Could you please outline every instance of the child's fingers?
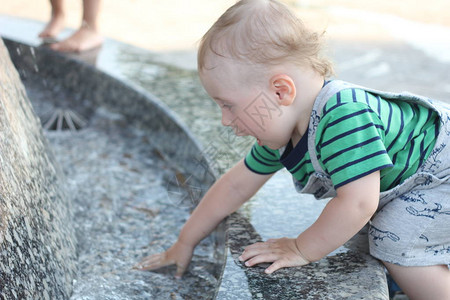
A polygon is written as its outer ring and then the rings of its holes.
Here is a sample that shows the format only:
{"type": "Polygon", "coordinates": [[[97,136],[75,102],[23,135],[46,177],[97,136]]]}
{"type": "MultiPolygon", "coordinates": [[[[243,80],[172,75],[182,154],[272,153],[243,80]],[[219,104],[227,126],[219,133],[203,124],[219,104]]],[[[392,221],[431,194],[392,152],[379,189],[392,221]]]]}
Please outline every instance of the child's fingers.
{"type": "Polygon", "coordinates": [[[177,270],[175,276],[175,278],[179,279],[179,277],[180,279],[186,270],[187,268],[187,264],[186,266],[184,265],[177,265],[177,270]]]}
{"type": "Polygon", "coordinates": [[[146,257],[132,268],[145,271],[150,270],[154,270],[168,265],[173,264],[173,262],[167,259],[166,253],[161,253],[157,254],[146,257]]]}
{"type": "Polygon", "coordinates": [[[246,261],[245,266],[252,266],[259,263],[268,262],[272,262],[280,258],[282,254],[275,243],[269,241],[264,243],[257,243],[249,246],[245,248],[244,252],[242,254],[239,258],[242,261],[246,261]]]}
{"type": "Polygon", "coordinates": [[[243,252],[239,258],[240,261],[246,261],[251,258],[262,253],[267,252],[269,245],[263,242],[259,242],[246,247],[243,252]]]}
{"type": "Polygon", "coordinates": [[[151,265],[159,263],[165,260],[166,256],[164,252],[162,253],[154,254],[143,258],[140,262],[139,264],[142,265],[147,265],[153,264],[151,265]]]}
{"type": "Polygon", "coordinates": [[[250,245],[246,247],[245,248],[243,252],[244,253],[248,253],[252,251],[257,251],[261,249],[267,249],[267,248],[275,246],[276,240],[272,239],[269,240],[265,242],[258,242],[250,245]]]}
{"type": "Polygon", "coordinates": [[[297,250],[294,239],[282,238],[280,239],[271,239],[265,242],[256,243],[246,247],[239,259],[241,261],[245,261],[245,265],[249,267],[262,263],[272,263],[265,271],[268,275],[281,268],[296,266],[300,266],[310,263],[300,255],[297,250]]]}
{"type": "Polygon", "coordinates": [[[278,247],[278,242],[279,244],[280,239],[268,239],[267,241],[263,242],[258,242],[248,246],[244,249],[244,251],[261,248],[274,247],[278,247]]]}
{"type": "Polygon", "coordinates": [[[249,267],[262,263],[270,263],[280,259],[279,255],[275,253],[269,252],[265,252],[267,253],[261,253],[253,257],[245,262],[245,265],[249,267]]]}
{"type": "Polygon", "coordinates": [[[270,274],[282,268],[290,266],[283,260],[281,259],[273,262],[269,267],[265,269],[265,273],[268,274],[270,274]]]}

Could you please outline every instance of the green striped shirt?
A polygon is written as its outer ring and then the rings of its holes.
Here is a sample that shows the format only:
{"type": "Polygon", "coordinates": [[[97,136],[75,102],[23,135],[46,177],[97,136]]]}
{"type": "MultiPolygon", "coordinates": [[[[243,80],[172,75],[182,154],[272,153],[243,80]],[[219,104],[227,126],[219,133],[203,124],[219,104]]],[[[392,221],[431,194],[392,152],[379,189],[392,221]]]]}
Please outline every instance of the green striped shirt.
{"type": "MultiPolygon", "coordinates": [[[[341,91],[328,100],[321,113],[320,120],[317,130],[315,143],[318,160],[322,167],[330,176],[336,190],[341,186],[379,170],[381,177],[381,191],[387,190],[401,183],[415,172],[428,157],[434,146],[439,129],[439,118],[436,112],[425,107],[404,101],[390,101],[360,89],[346,89],[341,91]]],[[[307,135],[304,135],[300,141],[294,148],[290,142],[281,157],[279,151],[255,144],[245,159],[246,166],[254,172],[262,174],[269,174],[286,167],[301,184],[305,185],[314,171],[307,147],[307,135]]]]}

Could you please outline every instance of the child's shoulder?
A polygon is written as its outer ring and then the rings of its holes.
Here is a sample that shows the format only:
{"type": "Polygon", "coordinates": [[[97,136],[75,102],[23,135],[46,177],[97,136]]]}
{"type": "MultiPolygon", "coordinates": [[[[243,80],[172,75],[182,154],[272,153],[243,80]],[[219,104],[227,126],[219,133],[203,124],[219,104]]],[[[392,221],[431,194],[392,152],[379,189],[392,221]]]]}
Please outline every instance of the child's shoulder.
{"type": "Polygon", "coordinates": [[[332,111],[337,109],[341,110],[345,108],[345,110],[359,109],[362,107],[366,107],[371,106],[371,102],[378,102],[377,96],[371,94],[362,89],[358,88],[347,88],[342,90],[341,90],[329,98],[323,108],[321,113],[326,114],[332,111]]]}

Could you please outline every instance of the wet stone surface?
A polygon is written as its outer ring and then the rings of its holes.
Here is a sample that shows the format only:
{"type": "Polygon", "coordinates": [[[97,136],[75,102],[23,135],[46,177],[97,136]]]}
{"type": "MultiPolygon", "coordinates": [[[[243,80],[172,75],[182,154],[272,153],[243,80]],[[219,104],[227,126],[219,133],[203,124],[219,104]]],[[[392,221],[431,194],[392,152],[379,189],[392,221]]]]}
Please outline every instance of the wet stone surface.
{"type": "Polygon", "coordinates": [[[310,226],[316,219],[327,202],[315,200],[313,196],[297,194],[293,187],[287,187],[287,183],[291,180],[291,176],[287,170],[281,170],[271,178],[250,202],[246,203],[238,213],[231,216],[228,222],[228,233],[230,237],[227,242],[229,254],[222,282],[219,290],[217,299],[223,300],[246,299],[375,299],[388,299],[387,291],[382,288],[384,284],[384,271],[379,267],[379,263],[369,256],[367,246],[367,233],[363,230],[343,246],[334,251],[326,257],[317,262],[301,267],[280,269],[269,276],[263,272],[270,264],[262,264],[248,269],[238,258],[247,245],[266,240],[270,238],[293,237],[310,226]],[[288,207],[290,212],[285,212],[288,207]]]}
{"type": "Polygon", "coordinates": [[[39,123],[39,119],[35,116],[20,79],[1,40],[0,41],[0,299],[67,299],[72,290],[72,282],[76,272],[75,236],[72,221],[72,211],[61,180],[62,173],[49,149],[49,145],[43,135],[39,123]]]}
{"type": "MultiPolygon", "coordinates": [[[[209,299],[214,296],[219,267],[214,256],[214,244],[211,238],[205,239],[196,249],[193,260],[185,276],[180,280],[173,279],[174,269],[170,267],[154,272],[133,271],[132,266],[144,256],[162,251],[167,248],[176,240],[179,230],[189,215],[192,203],[184,203],[174,195],[167,193],[171,188],[171,179],[176,171],[171,168],[169,163],[163,160],[154,148],[143,130],[128,127],[121,115],[100,107],[93,111],[86,127],[78,131],[46,131],[44,135],[48,138],[56,158],[64,171],[68,191],[74,207],[74,221],[78,243],[78,274],[74,282],[72,299],[209,299]]],[[[42,115],[58,106],[58,102],[48,101],[49,97],[62,97],[38,86],[25,81],[29,96],[38,115],[42,115]]],[[[68,99],[59,99],[63,103],[68,99]]]]}

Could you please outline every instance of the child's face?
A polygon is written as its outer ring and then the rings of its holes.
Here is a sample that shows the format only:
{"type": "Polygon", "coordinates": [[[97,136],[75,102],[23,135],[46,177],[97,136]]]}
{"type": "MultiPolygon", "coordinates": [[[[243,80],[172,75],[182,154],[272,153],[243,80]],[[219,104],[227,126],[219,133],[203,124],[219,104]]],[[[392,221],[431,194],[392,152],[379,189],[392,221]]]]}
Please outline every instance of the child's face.
{"type": "Polygon", "coordinates": [[[256,81],[254,76],[265,76],[259,72],[252,72],[251,67],[231,61],[233,60],[218,57],[209,60],[212,69],[205,69],[200,71],[200,78],[205,89],[211,97],[221,108],[223,125],[232,127],[238,136],[251,136],[255,137],[260,145],[265,145],[273,149],[278,149],[286,145],[291,137],[293,124],[289,124],[286,119],[282,119],[286,107],[280,104],[276,92],[270,89],[269,80],[264,85],[264,79],[259,82],[256,81]]]}

